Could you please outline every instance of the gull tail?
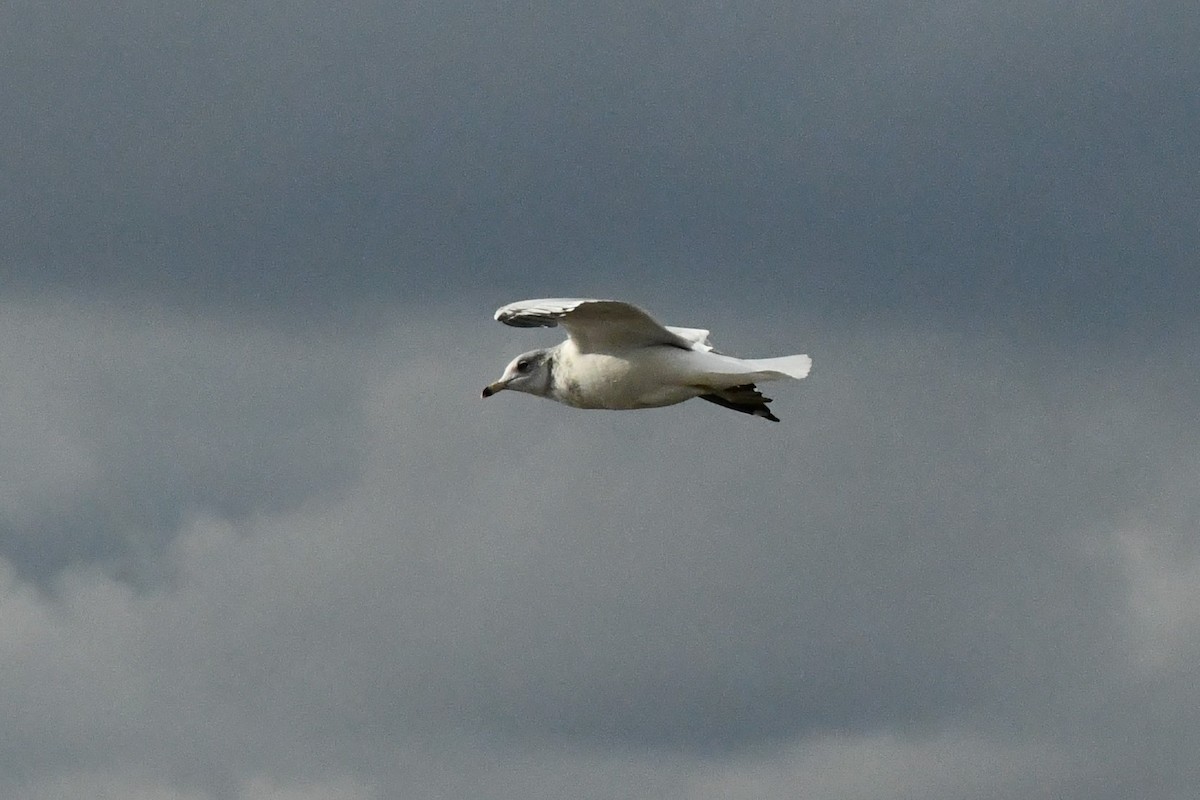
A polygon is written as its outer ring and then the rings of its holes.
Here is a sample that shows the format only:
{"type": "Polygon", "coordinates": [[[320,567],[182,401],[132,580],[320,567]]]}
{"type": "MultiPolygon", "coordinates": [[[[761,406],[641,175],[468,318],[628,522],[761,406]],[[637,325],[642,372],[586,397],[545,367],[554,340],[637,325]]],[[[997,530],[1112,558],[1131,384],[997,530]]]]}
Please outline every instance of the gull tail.
{"type": "Polygon", "coordinates": [[[755,372],[768,377],[759,377],[758,380],[789,378],[799,380],[805,378],[811,370],[812,360],[808,355],[799,354],[795,355],[774,358],[756,359],[744,359],[743,362],[755,372]]]}
{"type": "Polygon", "coordinates": [[[691,352],[689,366],[694,372],[703,374],[705,379],[695,381],[699,385],[720,388],[727,388],[757,382],[790,379],[800,380],[807,376],[811,368],[812,360],[808,355],[796,355],[773,358],[755,359],[742,359],[711,352],[691,352]]]}

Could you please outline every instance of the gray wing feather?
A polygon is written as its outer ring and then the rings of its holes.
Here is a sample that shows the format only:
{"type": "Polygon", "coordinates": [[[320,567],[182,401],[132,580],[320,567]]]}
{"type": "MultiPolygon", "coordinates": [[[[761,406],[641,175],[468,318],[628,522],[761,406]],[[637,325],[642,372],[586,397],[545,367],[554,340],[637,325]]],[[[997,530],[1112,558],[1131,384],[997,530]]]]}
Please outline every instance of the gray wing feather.
{"type": "Polygon", "coordinates": [[[597,302],[584,299],[547,299],[520,301],[508,304],[498,309],[494,315],[495,319],[507,325],[524,328],[543,327],[557,327],[559,319],[566,313],[587,302],[597,302]]]}
{"type": "Polygon", "coordinates": [[[671,326],[664,326],[671,332],[690,342],[693,350],[704,352],[709,352],[713,351],[713,347],[709,339],[710,331],[703,329],[684,328],[671,326]]]}
{"type": "Polygon", "coordinates": [[[707,350],[707,332],[693,329],[669,329],[656,321],[640,308],[621,301],[584,299],[541,299],[515,302],[496,310],[495,319],[505,324],[516,327],[564,327],[581,352],[603,352],[614,349],[662,345],[688,349],[707,350]]]}

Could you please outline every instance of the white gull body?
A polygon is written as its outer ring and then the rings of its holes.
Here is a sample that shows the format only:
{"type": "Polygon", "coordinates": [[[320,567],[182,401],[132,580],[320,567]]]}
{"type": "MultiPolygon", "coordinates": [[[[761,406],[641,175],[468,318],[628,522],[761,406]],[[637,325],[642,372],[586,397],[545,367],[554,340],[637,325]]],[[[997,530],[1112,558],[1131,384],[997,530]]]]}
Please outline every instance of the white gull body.
{"type": "Polygon", "coordinates": [[[562,325],[569,337],[555,347],[531,351],[511,361],[501,378],[482,390],[485,398],[504,390],[519,391],[551,399],[573,407],[593,409],[636,409],[669,406],[697,397],[738,411],[778,421],[766,405],[771,401],[758,392],[756,382],[805,378],[812,365],[807,354],[761,359],[740,359],[715,352],[708,340],[708,330],[663,326],[638,307],[619,301],[579,299],[542,299],[516,302],[499,308],[494,319],[516,327],[553,327],[562,325]]]}

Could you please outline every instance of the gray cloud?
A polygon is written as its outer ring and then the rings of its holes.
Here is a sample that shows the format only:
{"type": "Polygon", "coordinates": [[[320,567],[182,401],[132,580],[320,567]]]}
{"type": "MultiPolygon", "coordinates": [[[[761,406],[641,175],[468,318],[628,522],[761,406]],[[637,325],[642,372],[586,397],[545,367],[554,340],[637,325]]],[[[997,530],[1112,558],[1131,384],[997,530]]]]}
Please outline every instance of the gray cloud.
{"type": "Polygon", "coordinates": [[[28,574],[47,576],[74,559],[125,558],[136,574],[187,514],[207,511],[234,518],[253,512],[272,512],[337,492],[353,478],[355,451],[366,434],[356,400],[345,381],[356,372],[336,343],[323,344],[319,329],[307,334],[308,341],[252,325],[229,326],[219,319],[193,320],[190,326],[153,308],[124,309],[104,304],[85,307],[50,303],[9,305],[0,311],[0,359],[6,382],[3,441],[11,469],[1,488],[0,548],[28,574]]]}
{"type": "Polygon", "coordinates": [[[77,796],[232,800],[424,797],[762,797],[943,798],[1196,796],[1198,586],[1196,238],[1197,11],[1184,2],[1141,7],[1114,1],[1067,8],[1038,4],[540,4],[109,4],[101,10],[52,3],[2,12],[0,168],[0,795],[31,800],[77,796]],[[813,377],[775,392],[783,424],[769,425],[699,404],[636,414],[583,413],[523,397],[479,402],[478,388],[539,335],[496,327],[486,312],[504,300],[558,293],[628,297],[673,323],[711,326],[722,349],[753,355],[809,350],[813,377]]]}
{"type": "Polygon", "coordinates": [[[456,294],[464,283],[528,290],[602,269],[610,284],[635,282],[649,269],[723,289],[757,281],[811,307],[921,309],[953,319],[1039,308],[1086,336],[1113,329],[1138,335],[1149,324],[1176,326],[1191,315],[1182,298],[1194,294],[1195,158],[1188,144],[1199,113],[1194,97],[1196,12],[1186,3],[1159,4],[1153,16],[1120,2],[1062,10],[1036,3],[837,6],[674,4],[559,8],[535,3],[439,5],[358,4],[352,11],[302,3],[283,14],[260,3],[107,7],[101,14],[43,4],[6,29],[7,135],[11,144],[5,265],[24,284],[58,283],[82,291],[148,291],[190,304],[233,301],[343,316],[356,299],[456,294]]]}
{"type": "MultiPolygon", "coordinates": [[[[52,797],[56,787],[111,786],[213,797],[323,796],[400,797],[456,788],[469,795],[551,797],[578,783],[594,795],[787,796],[795,775],[814,776],[816,796],[857,796],[1000,797],[1032,784],[1057,787],[1059,796],[1185,796],[1196,776],[1183,754],[1196,739],[1194,682],[1186,679],[1197,652],[1194,521],[1194,403],[1160,393],[1180,372],[1188,346],[1141,360],[1088,350],[1025,352],[1010,342],[910,326],[857,329],[829,320],[813,379],[777,392],[785,422],[773,427],[697,405],[641,414],[582,413],[526,398],[478,401],[477,388],[530,333],[496,330],[489,319],[430,313],[366,340],[290,342],[198,320],[157,320],[156,336],[189,372],[241,345],[244,364],[268,364],[286,353],[305,367],[288,403],[308,409],[354,366],[347,392],[366,437],[335,492],[313,492],[302,471],[279,475],[305,501],[281,503],[265,492],[246,509],[189,505],[186,492],[151,491],[178,506],[157,582],[137,589],[78,560],[37,590],[8,571],[1,600],[6,724],[0,759],[9,793],[52,797]]],[[[113,375],[153,352],[130,317],[79,314],[113,375]]],[[[285,394],[254,369],[227,376],[229,424],[274,432],[278,420],[259,417],[251,397],[285,394]]],[[[162,434],[185,463],[208,445],[181,436],[195,421],[165,415],[162,434]]],[[[6,315],[13,334],[40,332],[45,314],[6,315]]],[[[228,441],[215,458],[236,472],[247,451],[228,441]]],[[[207,491],[212,478],[202,469],[180,478],[193,494],[207,491]]],[[[59,469],[60,494],[91,480],[59,469]]],[[[313,449],[327,441],[319,425],[304,437],[313,449]]],[[[90,410],[70,405],[78,429],[90,410]]]]}

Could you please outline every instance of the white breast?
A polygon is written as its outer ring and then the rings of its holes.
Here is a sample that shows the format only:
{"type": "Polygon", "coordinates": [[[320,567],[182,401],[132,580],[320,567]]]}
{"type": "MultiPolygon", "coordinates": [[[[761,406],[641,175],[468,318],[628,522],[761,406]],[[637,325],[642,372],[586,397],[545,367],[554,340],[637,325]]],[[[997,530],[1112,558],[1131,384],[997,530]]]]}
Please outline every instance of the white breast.
{"type": "Polygon", "coordinates": [[[702,391],[680,379],[672,356],[683,355],[685,351],[669,347],[640,348],[625,354],[580,353],[572,347],[561,350],[556,359],[556,381],[554,400],[579,408],[632,409],[671,405],[697,396],[702,391]]]}

